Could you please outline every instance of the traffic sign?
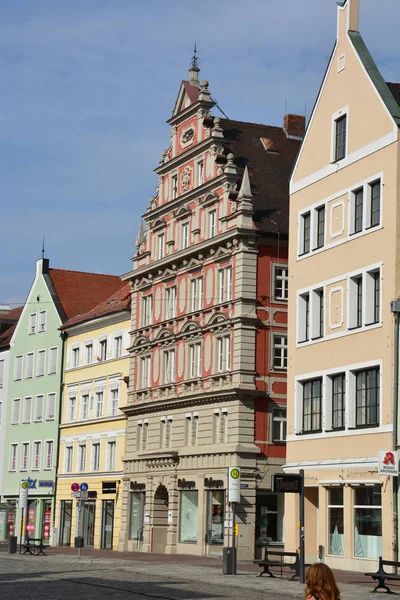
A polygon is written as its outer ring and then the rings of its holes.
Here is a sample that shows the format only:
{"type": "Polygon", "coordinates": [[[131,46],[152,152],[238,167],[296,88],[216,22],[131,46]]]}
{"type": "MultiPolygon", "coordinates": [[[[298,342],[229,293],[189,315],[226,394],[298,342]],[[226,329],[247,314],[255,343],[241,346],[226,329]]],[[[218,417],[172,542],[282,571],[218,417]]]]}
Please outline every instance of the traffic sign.
{"type": "Polygon", "coordinates": [[[82,491],[84,492],[80,492],[80,500],[84,501],[88,500],[88,496],[89,492],[87,491],[82,491]]]}
{"type": "Polygon", "coordinates": [[[229,475],[228,480],[228,496],[229,502],[233,502],[240,503],[240,467],[230,467],[228,471],[229,475]]]}
{"type": "Polygon", "coordinates": [[[79,484],[75,482],[71,485],[71,491],[74,492],[79,492],[80,488],[79,484]]]}
{"type": "Polygon", "coordinates": [[[78,492],[71,492],[71,497],[74,497],[80,499],[81,495],[81,492],[77,491],[78,492]]]}
{"type": "Polygon", "coordinates": [[[89,487],[87,483],[81,483],[80,486],[80,491],[83,492],[87,492],[89,487]]]}

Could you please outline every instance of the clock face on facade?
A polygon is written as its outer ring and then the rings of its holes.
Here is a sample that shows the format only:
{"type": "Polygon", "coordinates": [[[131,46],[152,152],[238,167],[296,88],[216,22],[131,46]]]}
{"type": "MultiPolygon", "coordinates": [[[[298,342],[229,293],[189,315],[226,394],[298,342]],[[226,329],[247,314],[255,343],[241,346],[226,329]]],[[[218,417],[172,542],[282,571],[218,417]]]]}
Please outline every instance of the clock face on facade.
{"type": "Polygon", "coordinates": [[[195,129],[191,128],[185,131],[184,131],[181,137],[181,142],[184,144],[186,144],[192,140],[194,136],[194,130],[195,129]]]}

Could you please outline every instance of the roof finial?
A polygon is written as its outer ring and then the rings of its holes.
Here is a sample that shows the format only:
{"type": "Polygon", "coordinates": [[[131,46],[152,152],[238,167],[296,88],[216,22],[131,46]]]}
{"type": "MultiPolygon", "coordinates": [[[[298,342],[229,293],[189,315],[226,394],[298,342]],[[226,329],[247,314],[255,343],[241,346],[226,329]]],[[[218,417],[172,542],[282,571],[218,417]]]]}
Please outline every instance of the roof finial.
{"type": "Polygon", "coordinates": [[[43,234],[42,247],[42,260],[44,259],[45,255],[45,249],[44,236],[43,234]]]}
{"type": "Polygon", "coordinates": [[[198,67],[198,59],[197,52],[196,41],[194,44],[194,53],[191,62],[191,67],[198,67]]]}
{"type": "Polygon", "coordinates": [[[196,41],[194,47],[194,53],[191,60],[189,71],[190,76],[189,81],[190,84],[195,87],[199,87],[198,74],[200,70],[199,65],[198,67],[199,61],[197,51],[196,41]]]}

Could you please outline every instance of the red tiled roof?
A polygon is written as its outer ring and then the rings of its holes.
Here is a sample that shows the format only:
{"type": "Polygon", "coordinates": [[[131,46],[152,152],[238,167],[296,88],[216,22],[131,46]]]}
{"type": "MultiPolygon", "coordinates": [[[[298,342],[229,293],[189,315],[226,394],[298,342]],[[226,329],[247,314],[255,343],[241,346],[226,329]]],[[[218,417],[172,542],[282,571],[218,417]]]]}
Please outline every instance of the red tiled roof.
{"type": "Polygon", "coordinates": [[[15,330],[17,323],[15,323],[5,331],[0,337],[0,349],[2,350],[7,349],[9,345],[13,334],[15,330]]]}
{"type": "Polygon", "coordinates": [[[9,322],[13,322],[13,324],[4,331],[0,336],[0,349],[6,349],[9,345],[19,319],[23,309],[23,305],[10,310],[9,312],[1,316],[0,318],[7,320],[9,322]]]}
{"type": "Polygon", "coordinates": [[[22,306],[12,308],[9,312],[0,314],[0,320],[14,321],[18,320],[21,314],[24,307],[22,306]]]}
{"type": "Polygon", "coordinates": [[[121,280],[119,276],[108,275],[49,268],[49,274],[52,282],[67,319],[70,319],[80,314],[86,313],[118,291],[121,287],[121,280]]]}
{"type": "MultiPolygon", "coordinates": [[[[124,311],[130,312],[131,295],[130,284],[122,284],[119,290],[93,308],[92,310],[74,317],[65,322],[59,329],[65,329],[73,325],[86,322],[94,319],[124,311]]],[[[120,287],[122,282],[120,281],[120,287]]]]}
{"type": "Polygon", "coordinates": [[[183,83],[186,92],[188,96],[191,103],[191,104],[195,103],[198,99],[199,93],[199,88],[191,85],[189,81],[184,80],[182,83],[183,83]]]}

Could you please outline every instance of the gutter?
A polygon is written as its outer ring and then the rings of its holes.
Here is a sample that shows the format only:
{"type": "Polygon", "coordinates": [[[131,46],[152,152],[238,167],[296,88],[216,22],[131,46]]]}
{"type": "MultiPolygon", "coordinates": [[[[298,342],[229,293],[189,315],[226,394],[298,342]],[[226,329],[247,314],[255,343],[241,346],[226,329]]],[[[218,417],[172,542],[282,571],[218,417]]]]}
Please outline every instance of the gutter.
{"type": "MultiPolygon", "coordinates": [[[[399,327],[400,305],[400,300],[391,302],[391,311],[394,315],[394,364],[393,387],[393,428],[392,441],[393,451],[396,452],[398,448],[398,421],[399,411],[398,407],[399,393],[399,327]]],[[[393,549],[394,561],[398,561],[398,535],[399,531],[398,524],[398,477],[393,477],[393,549]]]]}

